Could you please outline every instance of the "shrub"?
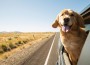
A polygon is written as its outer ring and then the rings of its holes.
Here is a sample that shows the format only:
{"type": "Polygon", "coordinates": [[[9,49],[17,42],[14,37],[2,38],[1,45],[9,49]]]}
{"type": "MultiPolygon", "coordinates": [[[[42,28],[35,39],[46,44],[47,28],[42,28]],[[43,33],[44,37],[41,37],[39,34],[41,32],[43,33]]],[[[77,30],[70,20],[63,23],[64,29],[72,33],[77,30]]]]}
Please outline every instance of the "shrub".
{"type": "Polygon", "coordinates": [[[18,44],[23,44],[23,42],[19,41],[18,40],[18,44]]]}
{"type": "Polygon", "coordinates": [[[35,35],[33,33],[33,37],[35,40],[35,35]]]}
{"type": "Polygon", "coordinates": [[[18,41],[19,44],[22,44],[21,41],[18,41]]]}
{"type": "Polygon", "coordinates": [[[19,46],[23,44],[24,42],[19,41],[15,43],[18,47],[19,46]]]}
{"type": "Polygon", "coordinates": [[[20,44],[19,43],[15,43],[15,45],[20,46],[20,44]]]}
{"type": "Polygon", "coordinates": [[[23,43],[27,43],[28,42],[24,40],[23,43]]]}
{"type": "Polygon", "coordinates": [[[5,52],[9,50],[8,49],[7,45],[3,44],[1,45],[3,46],[1,46],[4,52],[5,50],[5,52]]]}
{"type": "Polygon", "coordinates": [[[12,40],[12,38],[8,38],[8,40],[12,40]]]}
{"type": "Polygon", "coordinates": [[[10,51],[12,49],[9,47],[7,47],[7,51],[10,51]]]}
{"type": "Polygon", "coordinates": [[[10,42],[9,47],[12,49],[16,48],[16,45],[11,43],[10,42]]]}
{"type": "Polygon", "coordinates": [[[3,49],[0,49],[0,54],[4,53],[3,49]]]}

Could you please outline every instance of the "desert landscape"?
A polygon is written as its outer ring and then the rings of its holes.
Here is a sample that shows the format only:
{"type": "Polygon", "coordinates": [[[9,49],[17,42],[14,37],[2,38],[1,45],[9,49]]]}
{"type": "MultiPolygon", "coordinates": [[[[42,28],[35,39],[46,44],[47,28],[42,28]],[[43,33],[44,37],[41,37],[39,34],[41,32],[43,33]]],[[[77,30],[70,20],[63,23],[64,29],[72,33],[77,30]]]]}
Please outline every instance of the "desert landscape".
{"type": "MultiPolygon", "coordinates": [[[[29,42],[35,41],[39,39],[42,39],[47,38],[53,34],[54,33],[46,32],[41,33],[43,32],[34,33],[36,32],[29,33],[25,33],[15,32],[17,33],[13,32],[8,32],[10,33],[0,33],[0,57],[1,59],[1,55],[7,52],[11,52],[10,51],[23,45],[28,43],[29,42]]],[[[32,45],[31,43],[30,45],[32,45]]],[[[24,48],[24,47],[23,46],[23,48],[24,48]]]]}
{"type": "MultiPolygon", "coordinates": [[[[16,56],[17,57],[19,58],[21,56],[18,57],[18,54],[21,53],[22,53],[23,56],[26,52],[26,50],[29,54],[29,52],[33,52],[30,54],[34,53],[35,49],[36,50],[43,44],[42,41],[46,41],[47,40],[56,33],[52,32],[30,32],[32,33],[28,32],[27,33],[19,32],[7,32],[9,33],[6,32],[4,33],[0,33],[0,63],[4,63],[4,61],[8,60],[12,60],[11,58],[11,57],[16,56]],[[28,52],[28,50],[25,49],[28,49],[29,47],[30,51],[28,52]]],[[[15,60],[14,58],[13,61],[15,61],[15,60]]],[[[8,65],[7,62],[6,65],[8,65]]]]}

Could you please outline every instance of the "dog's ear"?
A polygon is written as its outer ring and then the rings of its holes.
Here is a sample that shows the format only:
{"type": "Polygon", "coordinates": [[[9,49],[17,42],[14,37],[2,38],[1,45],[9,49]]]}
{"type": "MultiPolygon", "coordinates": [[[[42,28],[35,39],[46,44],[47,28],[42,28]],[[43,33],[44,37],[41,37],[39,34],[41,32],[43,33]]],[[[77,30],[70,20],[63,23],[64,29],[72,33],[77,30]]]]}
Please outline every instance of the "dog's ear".
{"type": "Polygon", "coordinates": [[[84,23],[84,22],[83,18],[80,14],[76,13],[78,26],[82,27],[80,28],[85,28],[84,23]]]}
{"type": "Polygon", "coordinates": [[[53,24],[52,25],[53,28],[57,28],[59,25],[58,21],[59,23],[59,17],[57,16],[53,24]]]}

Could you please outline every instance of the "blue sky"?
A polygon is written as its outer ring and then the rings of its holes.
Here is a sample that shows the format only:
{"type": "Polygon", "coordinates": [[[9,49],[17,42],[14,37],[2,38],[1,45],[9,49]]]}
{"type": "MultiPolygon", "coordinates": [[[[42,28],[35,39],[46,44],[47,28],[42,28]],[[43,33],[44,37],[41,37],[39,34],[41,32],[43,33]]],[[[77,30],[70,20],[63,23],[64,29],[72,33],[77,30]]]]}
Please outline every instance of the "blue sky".
{"type": "Polygon", "coordinates": [[[79,13],[89,4],[90,4],[90,0],[0,0],[0,31],[9,31],[7,32],[14,31],[30,32],[37,32],[41,31],[39,32],[54,31],[58,31],[58,29],[53,29],[51,26],[51,25],[59,12],[64,9],[71,9],[79,13]]]}

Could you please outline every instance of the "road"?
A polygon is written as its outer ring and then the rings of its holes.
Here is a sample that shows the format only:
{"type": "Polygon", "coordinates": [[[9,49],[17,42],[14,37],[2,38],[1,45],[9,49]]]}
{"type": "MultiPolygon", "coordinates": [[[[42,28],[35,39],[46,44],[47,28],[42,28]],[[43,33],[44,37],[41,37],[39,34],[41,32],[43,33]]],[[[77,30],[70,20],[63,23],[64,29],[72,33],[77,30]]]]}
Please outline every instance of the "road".
{"type": "MultiPolygon", "coordinates": [[[[55,49],[57,47],[57,45],[54,45],[54,40],[56,39],[57,40],[58,37],[59,37],[59,34],[52,36],[48,41],[44,43],[44,45],[41,46],[33,55],[29,57],[22,65],[46,65],[46,64],[48,65],[48,63],[50,64],[50,63],[52,63],[52,62],[46,62],[53,58],[50,58],[50,56],[53,56],[53,54],[52,55],[50,51],[52,51],[54,53],[52,50],[51,45],[52,47],[55,46],[54,51],[55,51],[55,54],[54,55],[56,54],[57,55],[57,51],[55,49]],[[51,50],[50,49],[51,49],[51,50]],[[51,55],[50,54],[51,54],[51,55]],[[49,58],[50,58],[50,59],[49,58]]],[[[55,55],[53,59],[55,59],[55,55]]],[[[57,56],[56,56],[56,59],[57,59],[57,56]]]]}

